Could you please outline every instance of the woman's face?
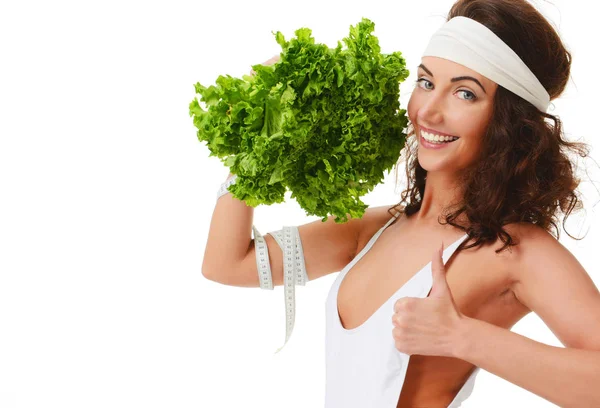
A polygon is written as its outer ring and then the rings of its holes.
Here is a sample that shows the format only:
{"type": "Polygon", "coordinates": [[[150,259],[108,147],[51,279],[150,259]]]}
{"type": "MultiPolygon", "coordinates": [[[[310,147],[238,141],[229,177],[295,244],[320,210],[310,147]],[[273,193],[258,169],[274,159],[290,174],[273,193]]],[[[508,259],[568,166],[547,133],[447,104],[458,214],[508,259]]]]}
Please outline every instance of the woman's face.
{"type": "Polygon", "coordinates": [[[423,57],[417,72],[418,80],[412,93],[407,108],[408,116],[415,130],[415,135],[418,139],[418,163],[427,171],[457,172],[470,166],[477,157],[487,125],[491,117],[495,92],[497,88],[497,84],[478,73],[460,64],[439,57],[423,57]],[[438,149],[428,148],[423,142],[423,132],[451,135],[460,138],[453,142],[441,145],[438,149]]]}

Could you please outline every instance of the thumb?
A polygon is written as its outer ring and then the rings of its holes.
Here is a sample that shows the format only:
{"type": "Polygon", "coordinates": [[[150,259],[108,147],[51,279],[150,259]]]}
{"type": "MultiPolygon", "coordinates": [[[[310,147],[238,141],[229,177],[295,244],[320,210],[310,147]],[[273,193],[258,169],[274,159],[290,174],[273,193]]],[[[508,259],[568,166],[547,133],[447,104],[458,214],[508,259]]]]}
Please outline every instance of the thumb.
{"type": "Polygon", "coordinates": [[[435,296],[436,297],[444,297],[449,295],[449,289],[446,278],[446,272],[442,257],[443,255],[443,242],[440,247],[433,252],[432,267],[432,289],[429,297],[435,296]]]}

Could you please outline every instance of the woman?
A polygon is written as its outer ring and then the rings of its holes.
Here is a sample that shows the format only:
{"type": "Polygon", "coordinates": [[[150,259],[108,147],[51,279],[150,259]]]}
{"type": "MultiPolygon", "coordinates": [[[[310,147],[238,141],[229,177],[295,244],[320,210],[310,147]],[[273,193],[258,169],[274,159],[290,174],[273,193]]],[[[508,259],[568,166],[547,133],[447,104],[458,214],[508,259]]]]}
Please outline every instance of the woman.
{"type": "MultiPolygon", "coordinates": [[[[407,145],[408,188],[397,206],[370,208],[363,217],[344,224],[318,221],[298,227],[308,279],[313,279],[341,270],[327,298],[327,366],[326,407],[458,407],[469,395],[480,367],[561,406],[600,406],[600,389],[586,386],[598,379],[600,363],[600,293],[578,261],[551,234],[559,207],[567,216],[579,205],[576,193],[578,182],[565,149],[571,149],[586,157],[586,145],[564,141],[559,118],[545,112],[549,102],[561,95],[569,79],[571,58],[553,27],[525,0],[458,0],[450,10],[447,23],[433,36],[419,65],[417,85],[406,109],[411,123],[407,145]],[[567,348],[549,347],[511,332],[510,328],[531,311],[537,313],[567,348]],[[435,138],[448,142],[434,146],[425,140],[435,138]]],[[[205,276],[221,283],[240,286],[259,286],[256,242],[246,238],[252,222],[252,208],[229,197],[221,198],[213,216],[203,266],[205,276]],[[217,248],[225,245],[240,257],[219,258],[217,248]]],[[[273,237],[264,235],[274,285],[283,285],[283,255],[273,237]]]]}

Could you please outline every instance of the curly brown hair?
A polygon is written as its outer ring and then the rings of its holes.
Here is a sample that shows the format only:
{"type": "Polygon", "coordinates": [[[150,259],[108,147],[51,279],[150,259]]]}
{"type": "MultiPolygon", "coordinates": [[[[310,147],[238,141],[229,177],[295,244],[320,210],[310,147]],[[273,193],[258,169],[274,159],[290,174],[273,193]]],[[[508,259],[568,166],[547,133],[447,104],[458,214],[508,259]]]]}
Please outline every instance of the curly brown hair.
{"type": "MultiPolygon", "coordinates": [[[[556,224],[558,208],[566,214],[563,223],[572,211],[583,209],[576,190],[581,180],[576,177],[568,152],[575,151],[582,157],[588,157],[590,147],[584,143],[567,141],[563,137],[562,123],[558,116],[540,111],[530,103],[499,85],[493,103],[493,113],[483,138],[481,153],[478,160],[460,175],[460,183],[465,186],[465,193],[459,205],[447,207],[444,213],[445,222],[438,221],[441,225],[450,224],[464,231],[470,236],[456,250],[460,250],[495,242],[499,237],[504,244],[497,252],[518,244],[502,226],[512,223],[527,223],[536,225],[551,233],[551,224],[556,230],[555,238],[559,239],[559,230],[556,224]],[[456,218],[463,213],[470,225],[460,225],[456,218]],[[454,212],[445,212],[454,207],[454,212]],[[465,243],[475,240],[470,246],[465,243]]],[[[463,16],[476,20],[490,29],[516,53],[538,78],[553,100],[562,94],[570,77],[571,55],[550,23],[526,0],[459,0],[452,7],[447,17],[463,16]]],[[[427,171],[422,168],[417,159],[418,139],[414,135],[414,127],[409,124],[405,149],[407,188],[401,194],[401,201],[387,211],[394,209],[409,216],[420,210],[425,188],[427,171]]],[[[396,166],[396,181],[398,176],[398,166],[396,166]]]]}

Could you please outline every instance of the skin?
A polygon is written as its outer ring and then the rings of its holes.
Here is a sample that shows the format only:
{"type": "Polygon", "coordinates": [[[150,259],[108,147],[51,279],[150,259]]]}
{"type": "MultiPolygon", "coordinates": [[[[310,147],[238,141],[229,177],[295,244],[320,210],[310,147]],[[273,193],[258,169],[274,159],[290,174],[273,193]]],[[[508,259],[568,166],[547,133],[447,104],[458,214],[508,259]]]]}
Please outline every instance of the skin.
{"type": "MultiPolygon", "coordinates": [[[[351,300],[362,297],[368,285],[369,299],[343,315],[351,328],[365,320],[365,310],[371,311],[389,297],[389,287],[399,287],[417,267],[406,263],[425,259],[425,253],[430,253],[433,283],[431,292],[425,298],[403,297],[395,302],[391,329],[397,350],[411,356],[397,408],[447,407],[465,381],[473,366],[481,368],[562,407],[600,407],[600,388],[588,386],[596,383],[600,372],[600,293],[583,267],[561,243],[540,227],[526,223],[507,224],[503,228],[520,243],[509,252],[494,253],[500,246],[498,242],[465,252],[444,266],[436,247],[439,242],[453,242],[458,236],[456,231],[440,227],[438,219],[445,207],[457,201],[463,193],[459,188],[459,174],[477,160],[492,113],[497,84],[462,65],[436,57],[423,57],[422,62],[428,71],[418,68],[418,81],[409,101],[407,112],[418,137],[422,126],[460,137],[457,141],[440,150],[425,149],[419,144],[417,152],[420,165],[428,172],[422,207],[417,213],[389,227],[403,233],[385,232],[370,252],[371,262],[368,266],[357,264],[344,279],[339,294],[351,300]],[[513,332],[509,329],[531,311],[539,316],[565,347],[549,346],[513,332]],[[410,246],[401,267],[393,258],[403,252],[395,249],[410,246]],[[473,76],[483,85],[485,92],[475,82],[467,80],[452,82],[452,77],[473,76]]],[[[380,221],[363,234],[358,249],[362,249],[367,241],[390,216],[383,211],[380,221]]]]}
{"type": "Polygon", "coordinates": [[[437,57],[423,57],[417,72],[418,80],[410,98],[407,109],[408,116],[415,129],[415,136],[420,137],[421,126],[461,138],[440,150],[425,149],[419,142],[418,151],[418,162],[427,172],[427,181],[421,209],[414,217],[414,221],[420,224],[436,225],[444,207],[458,200],[462,195],[457,179],[462,169],[469,167],[477,158],[485,131],[492,115],[494,96],[498,85],[475,71],[455,62],[437,57]],[[450,79],[461,76],[470,76],[478,80],[483,89],[474,81],[465,79],[454,82],[450,79]]]}

